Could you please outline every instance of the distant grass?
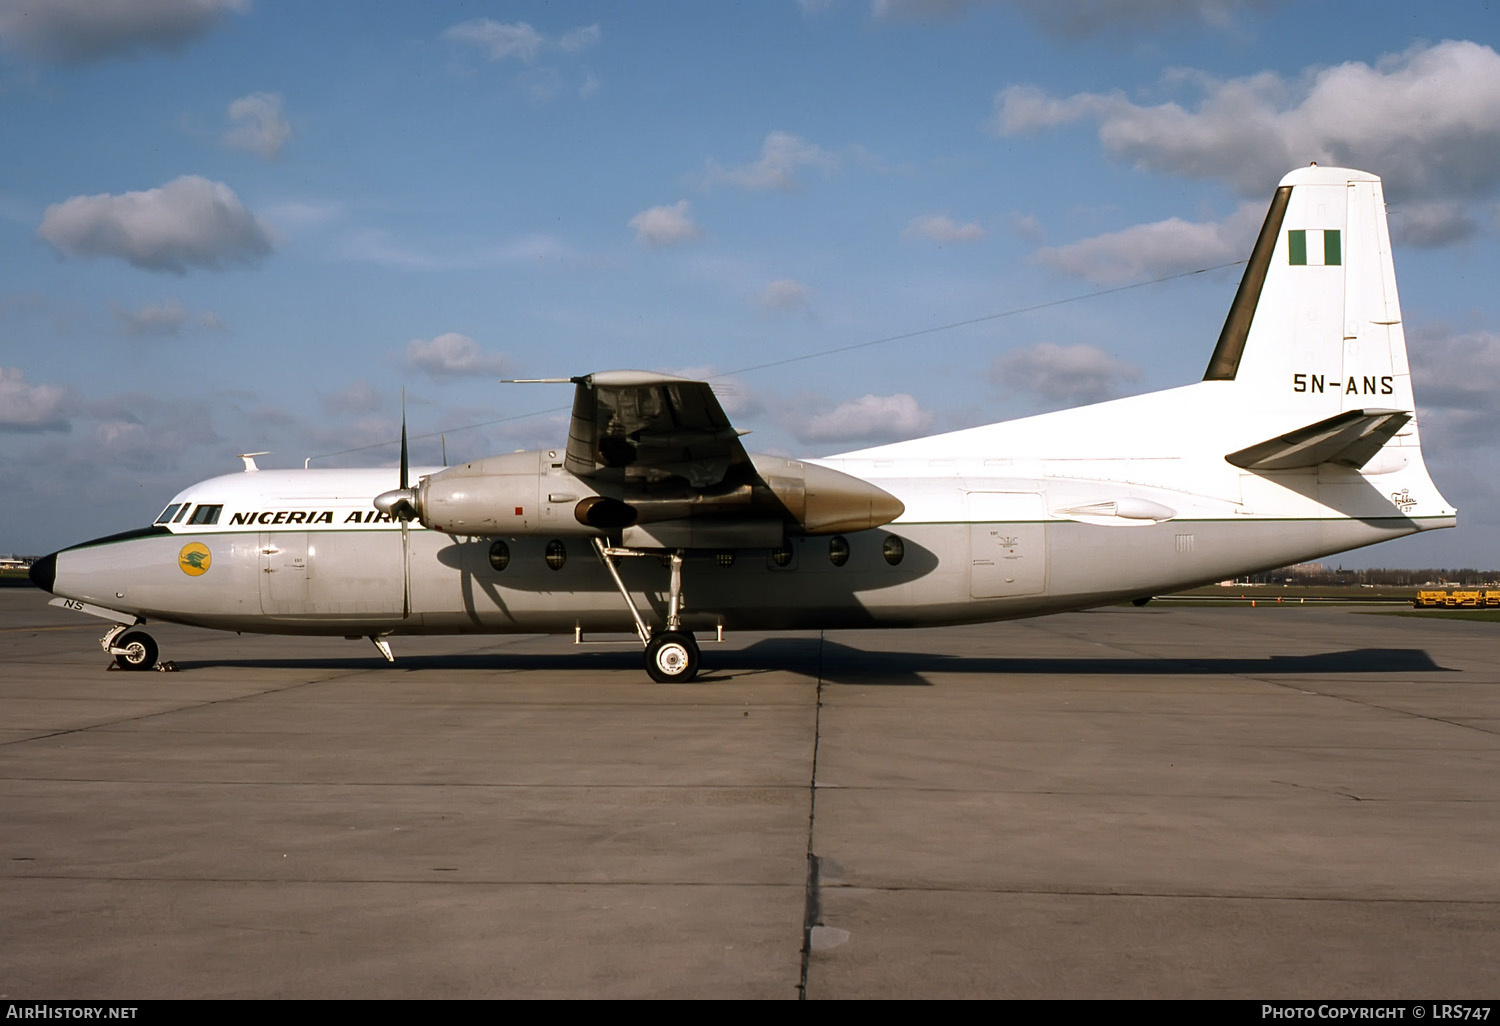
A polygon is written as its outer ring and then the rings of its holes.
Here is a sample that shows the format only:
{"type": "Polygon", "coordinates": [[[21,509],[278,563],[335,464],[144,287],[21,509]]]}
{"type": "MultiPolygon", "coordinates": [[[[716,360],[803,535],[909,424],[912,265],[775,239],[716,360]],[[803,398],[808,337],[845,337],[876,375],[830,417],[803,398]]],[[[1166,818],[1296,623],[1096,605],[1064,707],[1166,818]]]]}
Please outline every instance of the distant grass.
{"type": "Polygon", "coordinates": [[[0,570],[0,587],[32,586],[26,569],[8,569],[0,570]]]}
{"type": "Polygon", "coordinates": [[[1409,602],[1415,598],[1417,589],[1390,586],[1372,587],[1325,585],[1260,585],[1238,584],[1230,587],[1210,586],[1156,596],[1149,605],[1156,607],[1212,607],[1255,606],[1261,609],[1268,606],[1289,607],[1325,606],[1339,604],[1377,604],[1390,605],[1409,602]]]}
{"type": "Polygon", "coordinates": [[[1247,602],[1252,599],[1261,602],[1280,598],[1285,602],[1303,598],[1309,599],[1355,601],[1384,600],[1413,600],[1419,589],[1415,587],[1384,585],[1368,587],[1358,586],[1282,584],[1255,585],[1251,584],[1237,584],[1229,587],[1212,585],[1175,593],[1162,597],[1231,599],[1243,597],[1247,602]]]}
{"type": "Polygon", "coordinates": [[[1451,608],[1380,610],[1363,610],[1359,612],[1371,615],[1400,616],[1426,618],[1439,618],[1495,622],[1500,622],[1500,608],[1475,609],[1451,608]]]}

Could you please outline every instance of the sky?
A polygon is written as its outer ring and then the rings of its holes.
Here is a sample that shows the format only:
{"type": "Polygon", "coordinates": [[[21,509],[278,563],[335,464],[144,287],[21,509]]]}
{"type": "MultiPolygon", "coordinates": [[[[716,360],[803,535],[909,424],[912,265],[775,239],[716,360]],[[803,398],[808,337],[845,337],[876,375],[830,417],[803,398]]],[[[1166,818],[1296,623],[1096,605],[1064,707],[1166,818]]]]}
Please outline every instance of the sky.
{"type": "Polygon", "coordinates": [[[811,457],[1188,383],[1201,378],[1275,183],[1308,161],[1357,167],[1384,177],[1425,455],[1461,526],[1329,559],[1345,566],[1500,567],[1500,280],[1500,9],[1492,2],[1207,0],[760,0],[754,3],[431,2],[258,0],[0,0],[0,553],[36,554],[148,523],[179,488],[240,467],[236,453],[266,451],[261,467],[393,466],[404,394],[415,463],[454,462],[565,441],[569,387],[498,382],[629,367],[711,378],[751,450],[811,457]]]}

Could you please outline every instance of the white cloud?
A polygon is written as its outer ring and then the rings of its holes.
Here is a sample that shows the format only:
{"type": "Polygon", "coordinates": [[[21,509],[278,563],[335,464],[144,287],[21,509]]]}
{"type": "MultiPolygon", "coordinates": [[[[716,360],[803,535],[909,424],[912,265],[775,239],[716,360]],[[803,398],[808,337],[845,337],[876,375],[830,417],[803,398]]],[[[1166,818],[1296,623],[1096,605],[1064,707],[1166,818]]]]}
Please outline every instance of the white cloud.
{"type": "Polygon", "coordinates": [[[1011,230],[1019,237],[1031,242],[1041,242],[1045,237],[1045,232],[1039,219],[1034,215],[1023,215],[1013,211],[1009,218],[1011,230]]]}
{"type": "Polygon", "coordinates": [[[763,142],[760,158],[753,163],[733,168],[725,168],[710,159],[705,178],[708,183],[721,183],[756,191],[769,189],[790,190],[797,187],[799,170],[810,167],[820,169],[827,173],[838,169],[839,157],[790,133],[775,131],[768,134],[763,142]]]}
{"type": "Polygon", "coordinates": [[[233,126],[222,136],[222,141],[229,146],[254,152],[265,158],[275,157],[291,135],[291,129],[282,112],[282,99],[279,95],[267,93],[253,93],[232,102],[228,109],[228,117],[233,126]]]}
{"type": "Polygon", "coordinates": [[[1177,218],[1140,225],[1067,244],[1038,250],[1034,258],[1044,266],[1106,286],[1141,280],[1149,280],[1247,257],[1261,222],[1263,210],[1255,204],[1242,204],[1236,214],[1221,222],[1190,222],[1177,218]]]}
{"type": "Polygon", "coordinates": [[[563,34],[559,41],[559,47],[568,52],[578,52],[592,47],[598,44],[602,37],[602,31],[599,24],[595,24],[575,28],[563,34]]]}
{"type": "Polygon", "coordinates": [[[1469,239],[1477,233],[1479,226],[1470,210],[1463,203],[1448,201],[1410,202],[1394,206],[1389,209],[1391,231],[1397,244],[1421,247],[1437,247],[1469,239]]]}
{"type": "Polygon", "coordinates": [[[544,37],[528,23],[523,21],[507,24],[483,18],[460,23],[451,27],[444,32],[444,38],[477,46],[486,51],[493,62],[513,57],[527,64],[535,60],[545,42],[544,37]]]}
{"type": "MultiPolygon", "coordinates": [[[[1259,10],[1275,7],[1282,0],[1004,0],[1004,5],[1013,9],[1051,35],[1067,39],[1091,37],[1110,31],[1154,29],[1171,22],[1200,23],[1211,28],[1224,29],[1234,25],[1234,15],[1241,9],[1259,10]]],[[[996,0],[873,0],[872,7],[877,18],[947,18],[996,0]]]]}
{"type": "Polygon", "coordinates": [[[569,259],[571,255],[565,244],[555,237],[542,234],[522,236],[478,247],[464,241],[418,246],[397,238],[384,229],[362,229],[351,233],[337,244],[336,251],[341,258],[414,271],[439,271],[468,270],[502,266],[555,264],[569,259]]]}
{"type": "Polygon", "coordinates": [[[792,279],[778,279],[767,284],[757,295],[757,303],[767,312],[779,314],[801,312],[810,312],[811,291],[808,287],[792,279]]]}
{"type": "Polygon", "coordinates": [[[987,0],[871,0],[871,13],[877,19],[901,19],[918,20],[955,18],[970,8],[983,5],[987,0]]]}
{"type": "Polygon", "coordinates": [[[1067,346],[1044,342],[999,356],[989,370],[990,380],[1008,391],[1042,397],[1049,404],[1075,405],[1102,401],[1119,395],[1121,383],[1140,379],[1141,371],[1131,365],[1111,357],[1095,346],[1084,344],[1067,346]]]}
{"type": "Polygon", "coordinates": [[[267,220],[276,225],[279,233],[317,228],[344,218],[348,214],[347,206],[343,201],[315,199],[311,200],[284,200],[263,208],[267,220]]]}
{"type": "Polygon", "coordinates": [[[1500,390],[1500,334],[1484,331],[1455,333],[1441,325],[1412,331],[1408,341],[1412,353],[1413,388],[1420,406],[1480,412],[1492,417],[1495,407],[1495,396],[1500,390]]]}
{"type": "Polygon", "coordinates": [[[702,235],[702,230],[688,217],[689,203],[686,199],[675,204],[650,208],[636,215],[628,222],[628,226],[637,232],[637,241],[652,248],[660,248],[697,239],[702,235]]]}
{"type": "Polygon", "coordinates": [[[1370,65],[1356,62],[1311,71],[1293,82],[1271,72],[1222,81],[1203,73],[1175,73],[1175,80],[1196,83],[1202,94],[1195,110],[1171,102],[1142,107],[1118,92],[1053,97],[1033,85],[1014,85],[998,93],[990,129],[1003,136],[1029,132],[1087,117],[1097,121],[1101,144],[1109,155],[1143,169],[1228,183],[1245,195],[1262,196],[1287,171],[1310,161],[1363,168],[1381,174],[1392,196],[1419,195],[1429,199],[1470,197],[1492,192],[1500,182],[1500,54],[1488,46],[1469,41],[1445,41],[1434,45],[1420,44],[1370,65]]]}
{"type": "Polygon", "coordinates": [[[925,238],[940,244],[977,241],[985,237],[985,231],[979,224],[972,222],[959,225],[946,215],[926,214],[912,219],[902,233],[904,238],[925,238]]]}
{"type": "Polygon", "coordinates": [[[120,56],[152,49],[175,51],[212,29],[227,13],[242,13],[250,8],[250,0],[44,0],[0,0],[0,42],[29,57],[66,64],[120,56]]]}
{"type": "Polygon", "coordinates": [[[330,413],[347,415],[354,414],[366,414],[378,411],[383,405],[382,397],[368,381],[361,379],[353,382],[341,390],[329,395],[320,397],[323,408],[330,413]]]}
{"type": "Polygon", "coordinates": [[[148,472],[174,469],[188,452],[198,451],[223,440],[214,427],[214,410],[206,403],[197,401],[183,402],[137,393],[124,393],[87,402],[79,415],[95,421],[91,434],[95,458],[103,457],[113,469],[148,472]]]}
{"type": "Polygon", "coordinates": [[[52,385],[27,385],[21,368],[0,366],[0,432],[68,431],[71,427],[65,413],[67,393],[63,387],[52,385]]]}
{"type": "Polygon", "coordinates": [[[189,266],[221,269],[232,264],[254,265],[273,250],[269,227],[245,208],[227,185],[195,176],[184,176],[156,189],[115,195],[76,196],[47,208],[37,235],[69,257],[113,256],[144,269],[183,274],[189,266]]]}
{"type": "Polygon", "coordinates": [[[474,339],[457,333],[446,333],[429,340],[412,340],[407,347],[405,364],[408,369],[422,371],[434,379],[445,379],[470,376],[491,376],[507,373],[510,363],[503,355],[486,353],[474,339]]]}
{"type": "Polygon", "coordinates": [[[137,310],[116,309],[115,314],[129,335],[137,337],[148,335],[180,336],[185,328],[215,331],[228,330],[222,321],[212,312],[204,311],[194,314],[185,309],[180,302],[173,300],[161,304],[144,306],[137,310]]]}
{"type": "Polygon", "coordinates": [[[805,443],[831,443],[899,440],[919,435],[930,428],[934,419],[931,413],[923,409],[911,394],[900,393],[888,396],[867,395],[844,403],[831,411],[806,418],[800,425],[794,424],[793,429],[799,440],[805,443]]]}
{"type": "Polygon", "coordinates": [[[1482,330],[1457,331],[1440,324],[1408,329],[1407,339],[1423,449],[1429,463],[1461,468],[1448,496],[1461,504],[1474,501],[1475,481],[1491,482],[1495,479],[1490,467],[1495,454],[1494,397],[1500,386],[1500,333],[1482,330]]]}

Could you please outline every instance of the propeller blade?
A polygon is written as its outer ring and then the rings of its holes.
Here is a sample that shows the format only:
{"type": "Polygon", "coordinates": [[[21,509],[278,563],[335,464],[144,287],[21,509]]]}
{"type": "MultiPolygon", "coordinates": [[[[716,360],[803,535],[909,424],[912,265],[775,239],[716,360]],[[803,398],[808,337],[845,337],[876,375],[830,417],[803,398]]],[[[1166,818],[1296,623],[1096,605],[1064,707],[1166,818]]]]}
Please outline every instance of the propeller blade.
{"type": "Polygon", "coordinates": [[[405,392],[403,387],[401,438],[399,480],[399,487],[382,493],[374,498],[373,503],[376,509],[385,514],[391,515],[404,523],[419,517],[418,500],[418,490],[410,487],[409,475],[409,454],[405,404],[405,392]]]}
{"type": "Polygon", "coordinates": [[[409,488],[409,469],[405,398],[405,391],[403,386],[402,395],[402,417],[401,432],[399,488],[404,491],[409,488]]]}

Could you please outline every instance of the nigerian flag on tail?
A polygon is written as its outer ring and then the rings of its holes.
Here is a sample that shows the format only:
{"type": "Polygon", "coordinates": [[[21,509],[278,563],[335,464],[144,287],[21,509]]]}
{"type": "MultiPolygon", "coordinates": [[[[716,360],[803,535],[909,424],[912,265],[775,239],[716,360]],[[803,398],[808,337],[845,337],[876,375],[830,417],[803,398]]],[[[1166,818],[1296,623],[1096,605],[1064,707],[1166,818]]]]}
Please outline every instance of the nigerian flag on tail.
{"type": "Polygon", "coordinates": [[[1341,264],[1341,232],[1336,229],[1299,229],[1288,231],[1289,264],[1304,266],[1333,266],[1341,264]]]}

